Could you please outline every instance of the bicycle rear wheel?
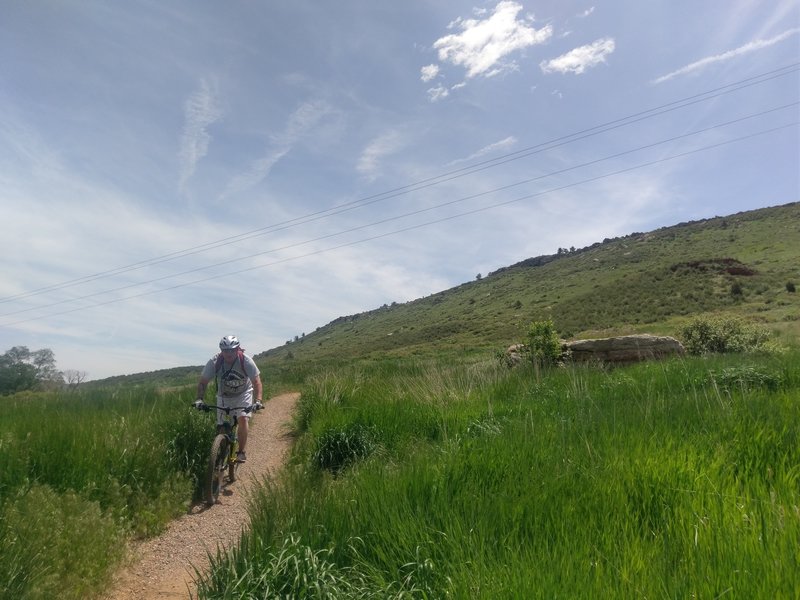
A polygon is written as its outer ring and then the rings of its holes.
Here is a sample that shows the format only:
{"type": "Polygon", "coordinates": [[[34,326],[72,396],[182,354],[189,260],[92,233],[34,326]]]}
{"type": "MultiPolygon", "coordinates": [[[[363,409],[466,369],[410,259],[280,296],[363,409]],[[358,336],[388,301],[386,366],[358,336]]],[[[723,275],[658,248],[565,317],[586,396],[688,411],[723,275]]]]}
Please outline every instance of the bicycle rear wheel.
{"type": "Polygon", "coordinates": [[[205,489],[205,500],[208,505],[212,505],[217,502],[222,485],[223,478],[226,472],[229,455],[229,441],[225,435],[220,434],[216,436],[213,442],[210,454],[205,489]]]}

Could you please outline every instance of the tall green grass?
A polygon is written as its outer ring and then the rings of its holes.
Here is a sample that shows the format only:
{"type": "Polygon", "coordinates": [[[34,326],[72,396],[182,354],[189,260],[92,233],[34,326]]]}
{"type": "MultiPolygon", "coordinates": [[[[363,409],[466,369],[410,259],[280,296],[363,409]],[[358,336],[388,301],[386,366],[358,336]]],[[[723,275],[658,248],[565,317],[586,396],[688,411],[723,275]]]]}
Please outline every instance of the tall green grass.
{"type": "Polygon", "coordinates": [[[795,597],[800,585],[800,358],[796,353],[777,357],[717,357],[648,364],[611,371],[577,368],[550,371],[537,382],[532,370],[503,371],[493,364],[452,367],[399,363],[336,372],[318,378],[304,391],[296,426],[302,434],[293,464],[280,484],[269,485],[253,505],[253,527],[237,550],[217,557],[213,571],[199,582],[200,598],[290,597],[295,598],[574,598],[795,597]],[[337,461],[320,461],[323,453],[340,455],[337,461]]]}
{"type": "Polygon", "coordinates": [[[22,394],[2,399],[0,406],[0,589],[4,598],[84,598],[100,590],[123,553],[125,538],[151,535],[161,530],[169,520],[186,510],[203,468],[214,428],[209,420],[189,409],[190,399],[176,395],[160,395],[152,391],[141,390],[133,392],[93,392],[86,394],[22,394]]]}

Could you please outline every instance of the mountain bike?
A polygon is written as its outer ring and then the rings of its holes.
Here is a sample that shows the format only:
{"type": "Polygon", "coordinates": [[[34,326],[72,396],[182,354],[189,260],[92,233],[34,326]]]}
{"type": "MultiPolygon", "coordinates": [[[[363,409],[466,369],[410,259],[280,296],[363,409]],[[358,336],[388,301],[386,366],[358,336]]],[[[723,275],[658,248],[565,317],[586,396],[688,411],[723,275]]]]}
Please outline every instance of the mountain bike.
{"type": "MultiPolygon", "coordinates": [[[[239,465],[237,455],[239,447],[237,434],[238,424],[238,419],[231,415],[233,408],[207,404],[198,399],[193,405],[196,409],[208,412],[214,409],[225,413],[222,422],[217,425],[217,433],[212,443],[206,478],[204,484],[204,497],[206,504],[210,506],[216,503],[223,485],[224,478],[227,472],[229,484],[235,482],[239,465]]],[[[250,413],[262,409],[263,405],[259,401],[242,410],[246,413],[250,413]]]]}

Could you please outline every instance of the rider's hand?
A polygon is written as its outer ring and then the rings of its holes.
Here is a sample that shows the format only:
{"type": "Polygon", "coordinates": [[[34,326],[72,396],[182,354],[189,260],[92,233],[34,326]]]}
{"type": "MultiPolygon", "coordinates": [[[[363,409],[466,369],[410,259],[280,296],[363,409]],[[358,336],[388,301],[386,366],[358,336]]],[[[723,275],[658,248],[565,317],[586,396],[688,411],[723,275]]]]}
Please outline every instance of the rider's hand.
{"type": "Polygon", "coordinates": [[[255,403],[255,407],[254,407],[256,411],[260,410],[264,408],[264,406],[261,401],[257,400],[255,403]]]}

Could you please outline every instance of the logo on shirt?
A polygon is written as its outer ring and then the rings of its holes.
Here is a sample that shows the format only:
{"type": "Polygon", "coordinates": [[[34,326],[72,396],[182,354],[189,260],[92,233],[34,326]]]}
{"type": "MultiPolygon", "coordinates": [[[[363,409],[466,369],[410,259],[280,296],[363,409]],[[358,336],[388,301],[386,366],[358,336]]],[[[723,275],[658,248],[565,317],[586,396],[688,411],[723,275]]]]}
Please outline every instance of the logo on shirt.
{"type": "Polygon", "coordinates": [[[242,393],[246,390],[246,385],[247,381],[246,376],[235,370],[232,370],[227,373],[225,373],[222,379],[223,395],[238,395],[242,393]]]}

